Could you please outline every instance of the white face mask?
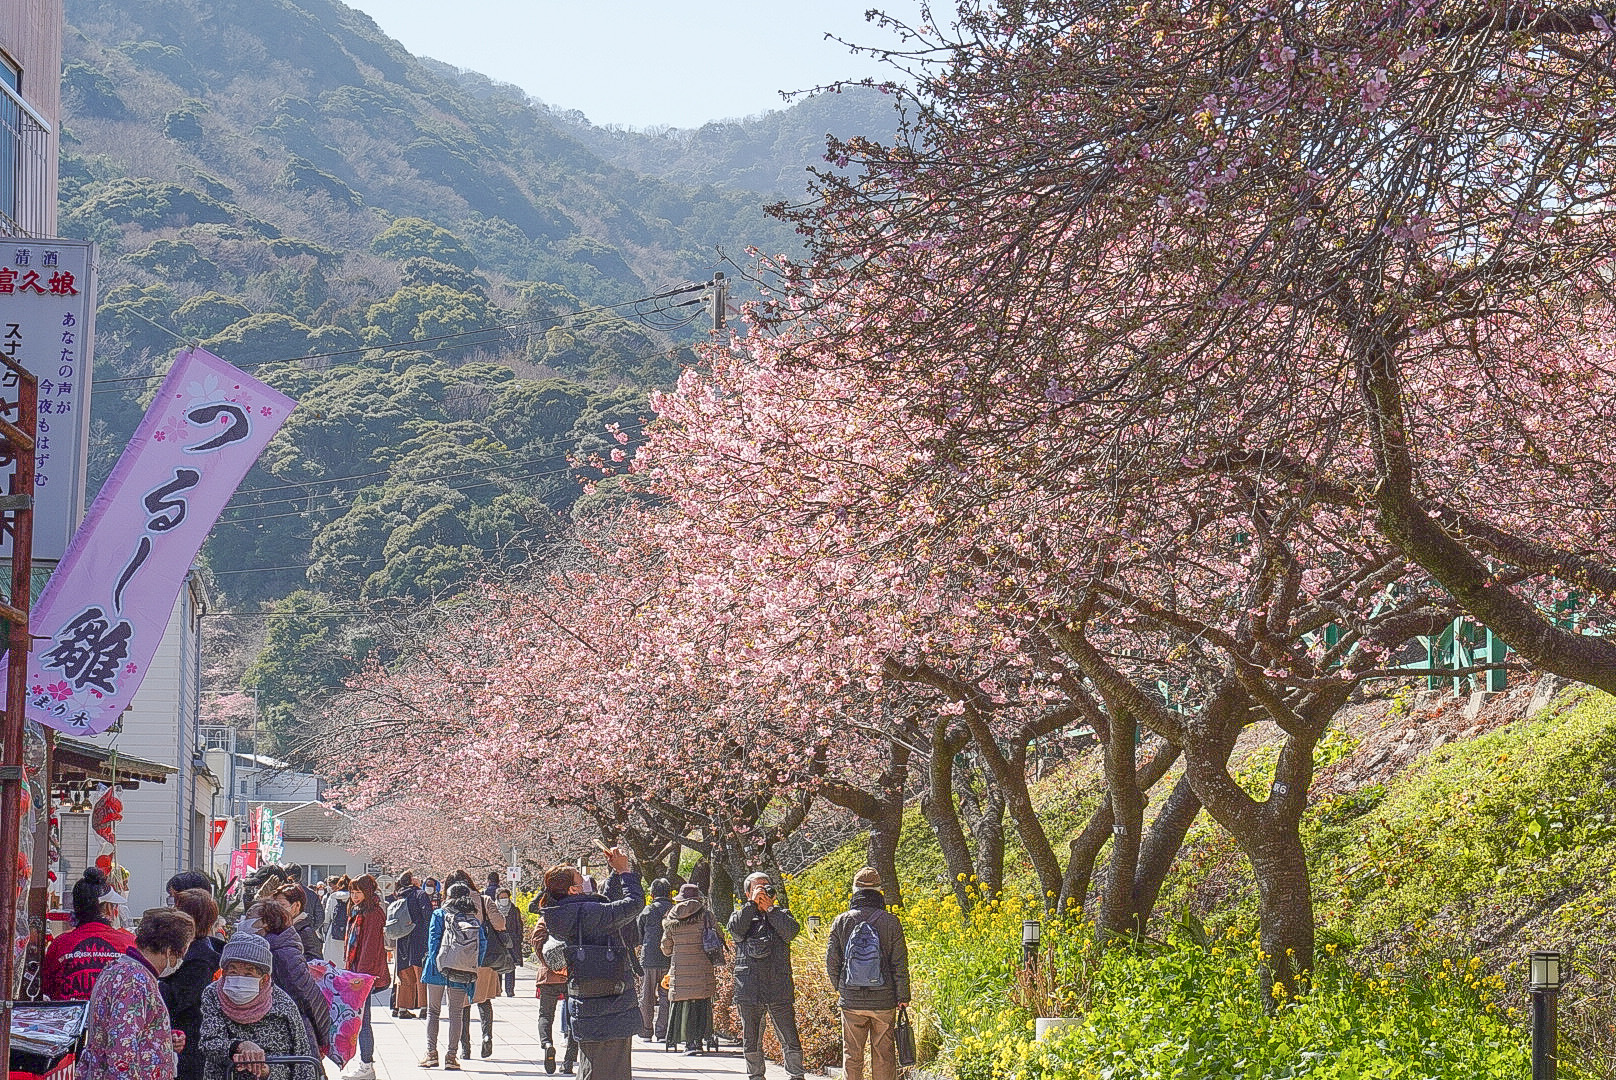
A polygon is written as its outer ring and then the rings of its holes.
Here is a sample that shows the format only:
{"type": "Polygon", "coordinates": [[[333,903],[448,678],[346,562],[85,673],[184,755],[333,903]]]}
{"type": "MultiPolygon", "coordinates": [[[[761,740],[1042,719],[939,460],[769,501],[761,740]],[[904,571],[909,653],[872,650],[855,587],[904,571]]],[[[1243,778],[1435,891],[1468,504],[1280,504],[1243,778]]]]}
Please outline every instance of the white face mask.
{"type": "Polygon", "coordinates": [[[175,959],[169,965],[161,970],[159,974],[159,978],[167,978],[176,972],[182,964],[183,956],[175,959]]]}
{"type": "Polygon", "coordinates": [[[236,931],[253,934],[258,934],[259,921],[255,918],[249,916],[242,919],[239,923],[236,931]]]}
{"type": "Polygon", "coordinates": [[[220,980],[222,993],[234,1003],[238,1005],[245,1005],[253,1001],[262,990],[262,980],[254,977],[234,975],[236,976],[225,976],[220,980]]]}

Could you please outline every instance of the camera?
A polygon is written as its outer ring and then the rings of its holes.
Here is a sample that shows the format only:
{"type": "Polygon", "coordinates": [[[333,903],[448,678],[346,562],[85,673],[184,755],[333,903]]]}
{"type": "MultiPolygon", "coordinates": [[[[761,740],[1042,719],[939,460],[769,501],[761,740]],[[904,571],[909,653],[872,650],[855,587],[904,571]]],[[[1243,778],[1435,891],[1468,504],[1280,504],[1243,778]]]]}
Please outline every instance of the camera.
{"type": "Polygon", "coordinates": [[[762,886],[762,892],[771,899],[777,897],[777,888],[772,884],[766,884],[762,886]]]}

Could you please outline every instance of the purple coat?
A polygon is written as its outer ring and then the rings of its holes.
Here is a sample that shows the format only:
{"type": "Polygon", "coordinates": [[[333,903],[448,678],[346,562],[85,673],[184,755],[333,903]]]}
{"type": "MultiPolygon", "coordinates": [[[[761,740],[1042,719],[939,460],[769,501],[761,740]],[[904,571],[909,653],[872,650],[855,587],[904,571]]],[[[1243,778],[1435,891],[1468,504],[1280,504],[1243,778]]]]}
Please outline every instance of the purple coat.
{"type": "Polygon", "coordinates": [[[329,1006],[323,993],[309,972],[302,941],[296,929],[288,927],[277,933],[264,935],[271,949],[273,966],[272,981],[290,996],[303,1016],[311,1044],[318,1048],[329,1048],[332,1044],[332,1029],[329,1006]]]}

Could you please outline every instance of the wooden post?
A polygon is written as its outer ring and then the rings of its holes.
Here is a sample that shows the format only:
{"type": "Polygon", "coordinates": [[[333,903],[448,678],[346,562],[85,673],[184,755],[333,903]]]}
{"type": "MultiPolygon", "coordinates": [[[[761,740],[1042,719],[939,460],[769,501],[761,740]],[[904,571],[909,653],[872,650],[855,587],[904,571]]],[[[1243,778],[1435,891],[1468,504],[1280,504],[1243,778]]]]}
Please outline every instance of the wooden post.
{"type": "Polygon", "coordinates": [[[9,1062],[12,1001],[17,990],[16,945],[18,899],[13,876],[18,857],[23,781],[23,744],[30,637],[28,616],[32,581],[32,506],[35,483],[35,435],[37,419],[37,378],[10,360],[0,357],[0,363],[16,377],[16,400],[0,405],[0,416],[15,416],[15,423],[0,417],[0,460],[13,464],[8,496],[0,499],[0,529],[11,540],[11,589],[6,603],[0,604],[0,616],[6,620],[8,653],[3,735],[0,741],[0,866],[5,887],[0,888],[0,930],[4,935],[0,956],[0,1001],[0,1058],[9,1062]]]}

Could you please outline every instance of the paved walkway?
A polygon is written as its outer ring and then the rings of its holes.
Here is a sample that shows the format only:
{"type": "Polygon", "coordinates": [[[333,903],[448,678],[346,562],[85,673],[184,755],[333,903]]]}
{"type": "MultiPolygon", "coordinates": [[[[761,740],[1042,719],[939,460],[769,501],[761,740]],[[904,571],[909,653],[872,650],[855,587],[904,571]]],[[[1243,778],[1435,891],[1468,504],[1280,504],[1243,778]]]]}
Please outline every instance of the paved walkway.
{"type": "MultiPolygon", "coordinates": [[[[462,1060],[464,1077],[546,1077],[538,1034],[538,1007],[531,970],[519,970],[515,996],[495,999],[494,1055],[487,1059],[480,1058],[481,1027],[474,1007],[472,1018],[472,1057],[462,1060]]],[[[425,1019],[393,1019],[385,1005],[372,1005],[372,1022],[376,1040],[376,1067],[379,1080],[422,1080],[451,1077],[456,1074],[420,1068],[419,1062],[425,1052],[425,1019]]],[[[723,1046],[718,1053],[692,1057],[667,1052],[638,1038],[633,1041],[634,1078],[648,1080],[707,1080],[711,1078],[745,1078],[746,1071],[739,1047],[723,1046]]],[[[769,1062],[768,1080],[784,1080],[785,1072],[777,1063],[769,1062]]],[[[336,1078],[335,1065],[328,1065],[327,1076],[336,1078]]],[[[440,1032],[440,1045],[446,1037],[446,1025],[440,1032]]]]}

